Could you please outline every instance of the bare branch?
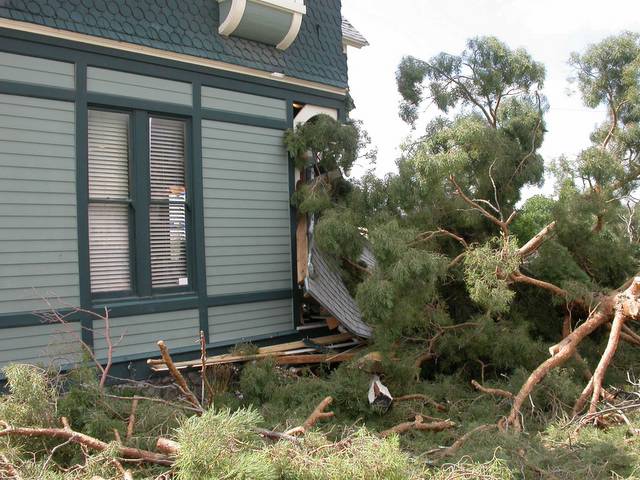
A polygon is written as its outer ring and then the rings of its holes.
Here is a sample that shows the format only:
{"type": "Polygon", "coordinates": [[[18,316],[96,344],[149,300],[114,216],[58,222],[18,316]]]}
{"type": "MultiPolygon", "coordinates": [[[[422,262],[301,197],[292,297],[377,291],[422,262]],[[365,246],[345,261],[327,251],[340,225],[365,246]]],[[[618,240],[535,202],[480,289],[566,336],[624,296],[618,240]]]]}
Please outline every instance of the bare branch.
{"type": "Polygon", "coordinates": [[[539,248],[547,239],[550,235],[555,229],[557,225],[556,221],[553,221],[541,230],[524,245],[519,249],[517,253],[519,257],[523,259],[536,252],[539,248]]]}
{"type": "Polygon", "coordinates": [[[463,201],[479,212],[488,219],[499,227],[502,231],[505,236],[508,236],[509,234],[508,224],[495,216],[482,207],[480,204],[470,198],[464,193],[462,189],[456,181],[454,176],[452,174],[449,178],[451,183],[453,184],[455,188],[457,193],[463,201]]]}
{"type": "Polygon", "coordinates": [[[384,438],[394,434],[401,434],[411,430],[431,431],[438,432],[455,427],[455,423],[449,420],[436,421],[428,423],[424,423],[422,415],[416,415],[415,420],[414,421],[401,423],[391,428],[380,433],[380,436],[384,438]]]}
{"type": "Polygon", "coordinates": [[[186,398],[194,407],[202,412],[203,410],[202,406],[194,394],[189,388],[184,378],[175,365],[163,340],[156,342],[159,348],[163,359],[170,373],[176,382],[177,386],[186,398]]]}
{"type": "MultiPolygon", "coordinates": [[[[41,428],[13,427],[9,426],[0,431],[0,437],[12,436],[41,437],[60,439],[81,445],[97,451],[103,451],[109,448],[109,444],[95,438],[73,430],[69,428],[41,428]]],[[[118,455],[126,459],[131,460],[162,465],[172,465],[174,461],[164,455],[149,451],[117,445],[118,455]]]]}

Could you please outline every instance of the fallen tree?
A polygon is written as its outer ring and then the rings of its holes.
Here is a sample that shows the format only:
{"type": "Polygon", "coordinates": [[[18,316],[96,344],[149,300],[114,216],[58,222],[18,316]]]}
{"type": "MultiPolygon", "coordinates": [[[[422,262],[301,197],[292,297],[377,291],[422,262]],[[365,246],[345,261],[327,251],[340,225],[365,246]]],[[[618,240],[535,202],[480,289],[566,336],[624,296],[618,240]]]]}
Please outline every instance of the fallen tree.
{"type": "MultiPolygon", "coordinates": [[[[397,71],[398,89],[403,99],[400,116],[414,125],[424,101],[434,105],[444,114],[429,122],[423,135],[404,145],[397,172],[382,179],[367,174],[341,197],[331,189],[332,204],[317,207],[321,214],[314,233],[318,246],[341,262],[345,278],[350,278],[364,319],[376,327],[375,346],[382,356],[395,357],[412,369],[432,374],[457,372],[481,381],[472,387],[512,405],[500,426],[521,430],[525,402],[551,373],[575,360],[580,365],[578,378],[571,381],[583,391],[575,401],[573,412],[578,415],[588,403],[591,413],[605,394],[606,376],[622,340],[630,346],[640,345],[640,337],[633,328],[637,307],[635,269],[640,259],[638,245],[640,229],[633,192],[640,182],[639,109],[640,42],[638,35],[627,33],[606,39],[571,58],[576,83],[587,107],[605,106],[609,115],[591,136],[591,144],[572,161],[562,157],[553,164],[557,197],[536,196],[522,203],[524,188],[540,184],[548,171],[539,150],[545,135],[544,67],[522,49],[513,50],[491,36],[471,39],[460,56],[442,53],[426,61],[411,57],[404,58],[397,71]],[[524,368],[530,372],[515,394],[503,389],[483,387],[485,375],[496,381],[524,368]],[[373,266],[357,265],[363,230],[378,262],[373,266]],[[588,337],[589,342],[608,342],[597,358],[591,350],[578,351],[588,337]],[[552,345],[549,358],[542,358],[539,341],[552,345]],[[402,358],[403,350],[412,352],[412,358],[402,358]]],[[[299,191],[299,203],[314,200],[299,191]]],[[[386,378],[391,391],[403,387],[386,378]]]]}

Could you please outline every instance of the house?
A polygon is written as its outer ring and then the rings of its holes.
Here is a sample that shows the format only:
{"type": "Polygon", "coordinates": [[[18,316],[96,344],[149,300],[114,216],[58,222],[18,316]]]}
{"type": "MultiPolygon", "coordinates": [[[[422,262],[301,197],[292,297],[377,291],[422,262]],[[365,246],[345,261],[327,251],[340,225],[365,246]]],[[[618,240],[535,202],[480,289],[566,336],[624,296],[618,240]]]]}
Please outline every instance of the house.
{"type": "Polygon", "coordinates": [[[347,84],[346,46],[365,46],[366,40],[342,17],[340,0],[59,0],[1,0],[0,5],[0,367],[11,362],[48,362],[55,356],[62,365],[83,339],[100,359],[106,358],[108,346],[104,333],[104,320],[80,311],[66,317],[66,326],[43,323],[37,312],[51,307],[65,315],[74,307],[97,312],[109,311],[110,336],[118,341],[114,360],[122,365],[156,355],[155,342],[163,338],[175,353],[188,355],[199,350],[199,331],[203,331],[209,348],[296,334],[300,319],[298,280],[296,276],[295,214],[289,204],[296,173],[281,141],[284,130],[321,112],[344,119],[347,84]]]}

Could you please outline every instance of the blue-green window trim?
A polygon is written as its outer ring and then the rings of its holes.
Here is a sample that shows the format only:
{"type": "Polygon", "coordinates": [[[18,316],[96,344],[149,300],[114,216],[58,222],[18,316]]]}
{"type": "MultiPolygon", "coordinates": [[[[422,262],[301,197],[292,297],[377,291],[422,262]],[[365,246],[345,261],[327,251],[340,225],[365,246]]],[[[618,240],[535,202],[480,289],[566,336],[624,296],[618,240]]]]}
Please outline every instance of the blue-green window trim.
{"type": "MultiPolygon", "coordinates": [[[[107,105],[88,104],[88,110],[94,110],[128,114],[129,118],[129,190],[130,194],[129,231],[130,290],[99,293],[91,293],[91,308],[114,302],[137,302],[144,299],[161,298],[173,295],[196,295],[198,287],[195,272],[193,202],[194,204],[192,154],[194,150],[191,144],[193,139],[191,118],[164,113],[158,109],[154,111],[113,108],[107,105]],[[164,288],[153,288],[151,282],[151,254],[149,216],[151,204],[156,204],[150,198],[150,160],[149,143],[150,133],[149,120],[151,118],[165,118],[185,122],[185,149],[186,225],[187,240],[186,245],[188,285],[164,288]]],[[[86,205],[79,205],[80,214],[88,216],[88,205],[96,201],[88,199],[86,205]]],[[[81,242],[83,246],[88,245],[88,237],[81,242]]],[[[78,161],[88,161],[88,155],[78,161]]]]}

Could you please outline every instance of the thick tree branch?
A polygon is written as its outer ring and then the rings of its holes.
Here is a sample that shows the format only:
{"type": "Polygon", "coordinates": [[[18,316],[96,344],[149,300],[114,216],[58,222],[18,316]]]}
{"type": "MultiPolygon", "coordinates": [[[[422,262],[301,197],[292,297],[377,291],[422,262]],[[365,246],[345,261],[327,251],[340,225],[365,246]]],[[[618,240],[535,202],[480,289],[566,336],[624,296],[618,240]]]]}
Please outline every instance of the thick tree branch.
{"type": "Polygon", "coordinates": [[[508,278],[514,283],[521,283],[526,284],[540,288],[548,291],[552,293],[565,299],[569,298],[569,293],[565,290],[549,282],[544,281],[530,277],[521,273],[515,273],[508,278]]]}
{"type": "MultiPolygon", "coordinates": [[[[39,437],[43,437],[67,440],[94,450],[103,451],[109,448],[109,444],[90,436],[74,431],[68,427],[62,428],[41,428],[9,427],[0,430],[0,437],[10,436],[39,437]]],[[[121,445],[117,445],[118,455],[126,459],[161,465],[169,466],[173,464],[173,460],[162,454],[130,447],[125,447],[121,445]]]]}
{"type": "Polygon", "coordinates": [[[157,342],[160,351],[163,359],[170,373],[176,382],[177,385],[181,392],[192,405],[201,412],[203,411],[202,406],[196,397],[187,385],[186,381],[175,365],[171,357],[168,349],[163,340],[157,342]]]}
{"type": "Polygon", "coordinates": [[[411,430],[430,431],[438,432],[455,427],[455,423],[449,420],[437,421],[428,423],[424,423],[422,415],[416,415],[415,420],[414,421],[401,423],[391,428],[380,433],[381,438],[387,437],[393,434],[401,434],[411,430]]]}
{"type": "Polygon", "coordinates": [[[520,258],[524,259],[530,255],[536,252],[540,247],[548,238],[552,234],[555,229],[557,225],[556,221],[553,221],[541,230],[519,249],[517,253],[520,258]]]}
{"type": "MultiPolygon", "coordinates": [[[[513,405],[509,415],[501,425],[506,428],[512,427],[518,430],[522,428],[520,421],[520,409],[536,385],[541,382],[551,370],[563,364],[575,355],[579,343],[598,328],[609,322],[620,309],[627,317],[631,315],[637,316],[640,303],[637,298],[640,291],[640,277],[635,277],[627,281],[621,288],[602,298],[597,308],[591,312],[586,321],[580,325],[560,342],[549,349],[551,357],[534,370],[515,397],[513,405]]],[[[602,378],[611,359],[602,357],[600,378],[602,378]]],[[[610,340],[611,346],[609,350],[615,352],[615,338],[610,340]]]]}
{"type": "Polygon", "coordinates": [[[597,405],[603,393],[603,383],[606,372],[617,350],[619,343],[622,330],[627,320],[637,318],[640,311],[640,277],[635,279],[631,286],[623,293],[618,295],[614,318],[611,326],[611,330],[607,345],[590,382],[583,391],[574,408],[574,413],[577,414],[583,409],[587,399],[591,394],[589,414],[596,413],[597,405]]]}
{"type": "Polygon", "coordinates": [[[319,403],[311,414],[301,426],[293,428],[285,432],[285,435],[303,435],[319,421],[334,417],[334,412],[324,412],[330,406],[333,401],[332,397],[328,396],[319,403]]]}

